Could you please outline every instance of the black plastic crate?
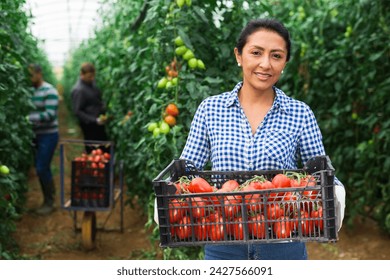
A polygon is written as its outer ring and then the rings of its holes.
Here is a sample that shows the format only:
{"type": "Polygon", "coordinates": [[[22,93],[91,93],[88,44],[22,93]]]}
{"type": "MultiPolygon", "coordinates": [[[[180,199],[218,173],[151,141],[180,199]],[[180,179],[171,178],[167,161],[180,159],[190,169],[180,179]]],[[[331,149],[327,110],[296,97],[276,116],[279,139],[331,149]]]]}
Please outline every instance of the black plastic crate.
{"type": "Polygon", "coordinates": [[[104,211],[109,210],[113,207],[115,198],[120,194],[119,188],[115,184],[114,180],[115,176],[115,164],[114,143],[107,141],[91,141],[71,139],[61,140],[60,147],[60,167],[61,189],[61,204],[63,209],[75,211],[104,211]],[[89,153],[85,152],[88,146],[89,153]]]}
{"type": "Polygon", "coordinates": [[[327,156],[320,156],[309,160],[303,169],[295,170],[247,171],[222,172],[214,171],[198,171],[191,162],[184,160],[173,160],[153,181],[154,190],[157,198],[157,206],[159,219],[160,241],[160,247],[196,246],[210,244],[268,243],[297,241],[306,242],[337,242],[334,195],[334,170],[327,156]],[[249,191],[198,193],[176,194],[175,182],[184,175],[191,179],[197,177],[204,178],[212,185],[219,189],[227,180],[233,179],[242,184],[256,175],[271,180],[275,175],[288,172],[309,173],[315,180],[315,186],[298,187],[249,191]]]}
{"type": "Polygon", "coordinates": [[[78,161],[73,160],[71,167],[71,206],[88,207],[108,207],[110,199],[110,166],[108,162],[102,166],[93,166],[94,162],[78,161]]]}

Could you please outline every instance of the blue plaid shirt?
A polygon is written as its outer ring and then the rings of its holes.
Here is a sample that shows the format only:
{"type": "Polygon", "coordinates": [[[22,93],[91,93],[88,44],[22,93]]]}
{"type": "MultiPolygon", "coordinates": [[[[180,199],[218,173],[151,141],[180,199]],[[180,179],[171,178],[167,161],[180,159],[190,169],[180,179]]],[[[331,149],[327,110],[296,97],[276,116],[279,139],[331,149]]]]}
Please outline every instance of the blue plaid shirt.
{"type": "Polygon", "coordinates": [[[231,92],[227,92],[206,98],[199,106],[192,122],[188,138],[181,157],[193,162],[198,169],[202,170],[208,161],[211,160],[213,170],[222,171],[249,170],[298,169],[299,159],[304,163],[312,157],[325,154],[321,133],[312,110],[304,103],[287,96],[282,90],[274,87],[276,95],[273,105],[253,136],[251,128],[238,99],[238,93],[242,86],[240,81],[231,92]]]}

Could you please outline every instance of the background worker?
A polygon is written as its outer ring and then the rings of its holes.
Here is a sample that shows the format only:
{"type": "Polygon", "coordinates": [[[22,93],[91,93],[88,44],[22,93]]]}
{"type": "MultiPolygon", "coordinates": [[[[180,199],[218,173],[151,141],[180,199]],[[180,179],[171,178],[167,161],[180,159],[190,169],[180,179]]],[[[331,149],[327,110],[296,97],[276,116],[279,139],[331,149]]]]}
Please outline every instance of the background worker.
{"type": "MultiPolygon", "coordinates": [[[[107,122],[104,116],[105,112],[105,106],[102,100],[102,94],[100,90],[96,85],[95,80],[95,68],[92,63],[86,62],[81,65],[80,72],[80,78],[74,86],[71,93],[72,99],[72,108],[81,128],[85,141],[107,141],[107,137],[104,125],[107,122]]],[[[90,153],[93,148],[92,146],[86,145],[86,152],[90,153]]]]}
{"type": "Polygon", "coordinates": [[[41,66],[37,64],[30,64],[28,69],[34,90],[32,97],[32,102],[35,108],[27,117],[33,126],[34,136],[33,142],[35,151],[35,157],[34,162],[36,170],[40,183],[44,199],[42,206],[35,212],[42,215],[51,213],[53,210],[55,191],[55,187],[50,165],[59,139],[58,126],[58,93],[55,87],[45,81],[44,80],[41,66]]]}

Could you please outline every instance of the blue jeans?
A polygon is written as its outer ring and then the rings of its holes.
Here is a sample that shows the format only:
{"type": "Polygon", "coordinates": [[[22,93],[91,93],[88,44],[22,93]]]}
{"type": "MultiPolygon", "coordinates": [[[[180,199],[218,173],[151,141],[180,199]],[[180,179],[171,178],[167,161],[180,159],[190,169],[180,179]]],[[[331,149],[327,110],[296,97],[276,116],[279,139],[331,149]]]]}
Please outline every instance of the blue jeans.
{"type": "Polygon", "coordinates": [[[305,243],[297,242],[292,242],[290,243],[274,243],[260,244],[220,245],[205,245],[205,259],[208,260],[307,260],[307,252],[305,243]]]}
{"type": "Polygon", "coordinates": [[[35,166],[37,174],[41,182],[46,183],[50,182],[52,179],[52,174],[50,166],[58,142],[59,136],[58,131],[54,133],[46,134],[40,134],[36,135],[34,142],[35,146],[35,166]]]}

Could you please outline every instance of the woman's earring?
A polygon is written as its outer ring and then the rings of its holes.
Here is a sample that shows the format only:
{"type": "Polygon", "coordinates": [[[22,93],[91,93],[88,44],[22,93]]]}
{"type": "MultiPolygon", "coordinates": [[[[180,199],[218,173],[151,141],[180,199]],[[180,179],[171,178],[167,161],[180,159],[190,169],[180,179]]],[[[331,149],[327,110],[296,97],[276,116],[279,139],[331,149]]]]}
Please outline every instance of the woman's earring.
{"type": "Polygon", "coordinates": [[[284,70],[282,70],[281,73],[282,75],[284,72],[284,70]]]}
{"type": "Polygon", "coordinates": [[[241,67],[241,65],[238,61],[237,66],[240,67],[241,67]]]}

